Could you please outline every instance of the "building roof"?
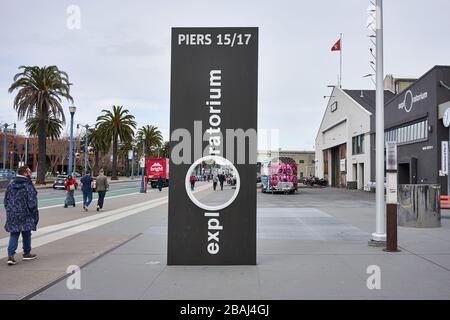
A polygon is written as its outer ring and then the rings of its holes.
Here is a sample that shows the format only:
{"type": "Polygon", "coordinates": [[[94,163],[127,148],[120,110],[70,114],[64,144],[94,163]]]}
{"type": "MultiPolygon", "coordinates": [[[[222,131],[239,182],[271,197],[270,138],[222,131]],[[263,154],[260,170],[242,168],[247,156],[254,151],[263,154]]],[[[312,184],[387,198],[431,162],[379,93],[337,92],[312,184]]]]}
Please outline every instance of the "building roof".
{"type": "MultiPolygon", "coordinates": [[[[376,90],[352,90],[344,89],[343,91],[347,94],[365,109],[375,115],[376,107],[376,90]]],[[[389,90],[384,90],[384,98],[385,104],[393,98],[395,94],[389,90]]]]}

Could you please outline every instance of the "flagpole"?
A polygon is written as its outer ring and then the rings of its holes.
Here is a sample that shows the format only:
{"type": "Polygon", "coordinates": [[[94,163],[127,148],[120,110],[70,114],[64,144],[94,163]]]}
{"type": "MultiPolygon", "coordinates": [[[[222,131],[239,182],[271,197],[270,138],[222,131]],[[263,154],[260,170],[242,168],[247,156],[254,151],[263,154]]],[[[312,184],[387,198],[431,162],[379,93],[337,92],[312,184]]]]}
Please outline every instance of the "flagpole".
{"type": "Polygon", "coordinates": [[[340,33],[340,78],[339,83],[340,81],[339,85],[341,89],[342,87],[342,52],[343,48],[342,37],[342,33],[340,33]]]}

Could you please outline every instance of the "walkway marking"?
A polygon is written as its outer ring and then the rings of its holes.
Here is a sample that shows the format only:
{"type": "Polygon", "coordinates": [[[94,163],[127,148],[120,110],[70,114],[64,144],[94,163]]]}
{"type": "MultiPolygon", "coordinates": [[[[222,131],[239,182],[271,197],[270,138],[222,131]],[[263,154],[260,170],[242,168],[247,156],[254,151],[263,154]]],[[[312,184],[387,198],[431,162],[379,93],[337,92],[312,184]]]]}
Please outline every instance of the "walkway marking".
{"type": "MultiPolygon", "coordinates": [[[[34,248],[80,233],[103,225],[144,211],[156,207],[166,204],[168,201],[168,196],[164,196],[159,198],[105,212],[55,225],[46,226],[33,233],[32,240],[32,247],[34,248]]],[[[0,239],[0,259],[7,257],[6,247],[7,247],[9,241],[9,237],[0,239]]],[[[208,189],[211,185],[205,185],[197,188],[194,193],[200,192],[208,189]]],[[[20,248],[22,242],[20,239],[18,248],[20,248]]]]}
{"type": "MultiPolygon", "coordinates": [[[[105,197],[105,199],[111,199],[116,198],[133,195],[138,194],[140,194],[140,192],[136,192],[132,193],[129,193],[118,195],[113,196],[105,197]]],[[[53,208],[59,207],[63,207],[64,205],[64,203],[60,204],[43,207],[40,207],[37,209],[41,210],[53,208]]],[[[82,199],[81,201],[76,201],[75,204],[81,204],[83,203],[82,199]]],[[[97,198],[93,198],[92,201],[99,199],[97,198]]]]}
{"type": "MultiPolygon", "coordinates": [[[[38,205],[44,205],[45,203],[52,202],[60,202],[62,206],[64,204],[65,196],[61,197],[51,198],[46,198],[39,200],[38,201],[38,205]]],[[[106,198],[111,198],[114,196],[108,196],[108,194],[114,194],[112,195],[120,194],[125,191],[125,192],[130,191],[137,190],[140,188],[136,187],[131,187],[129,188],[125,188],[107,191],[106,198]]],[[[74,195],[75,199],[79,199],[81,200],[75,203],[82,203],[82,194],[76,194],[78,195],[74,195]]],[[[53,208],[54,207],[59,206],[57,205],[55,206],[43,207],[39,207],[39,209],[53,208]]],[[[93,200],[94,200],[98,199],[98,195],[94,192],[93,196],[93,200]]],[[[4,209],[4,203],[0,203],[0,209],[4,209]]],[[[138,193],[139,192],[135,192],[133,193],[123,193],[126,195],[138,193]]],[[[149,192],[152,190],[148,191],[149,192]]]]}

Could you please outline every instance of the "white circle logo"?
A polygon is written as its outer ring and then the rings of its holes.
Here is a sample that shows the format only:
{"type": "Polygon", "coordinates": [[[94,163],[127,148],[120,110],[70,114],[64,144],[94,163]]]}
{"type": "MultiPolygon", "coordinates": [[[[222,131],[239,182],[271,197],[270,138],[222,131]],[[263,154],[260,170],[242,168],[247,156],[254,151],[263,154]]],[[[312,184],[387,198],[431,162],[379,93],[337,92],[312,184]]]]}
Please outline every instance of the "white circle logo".
{"type": "Polygon", "coordinates": [[[404,107],[406,112],[410,112],[412,108],[413,104],[413,96],[411,91],[409,90],[408,90],[405,95],[404,102],[403,101],[404,107]]]}
{"type": "Polygon", "coordinates": [[[191,201],[196,205],[204,210],[213,212],[215,211],[219,211],[227,207],[232,203],[233,203],[239,193],[240,187],[240,178],[239,173],[233,163],[227,159],[220,156],[209,155],[201,158],[195,161],[189,168],[186,174],[185,181],[185,188],[188,195],[191,201]],[[224,167],[230,168],[236,181],[235,189],[233,195],[225,202],[219,205],[210,205],[203,203],[197,199],[194,195],[191,187],[191,183],[190,178],[196,167],[204,162],[211,162],[211,161],[224,167]]]}

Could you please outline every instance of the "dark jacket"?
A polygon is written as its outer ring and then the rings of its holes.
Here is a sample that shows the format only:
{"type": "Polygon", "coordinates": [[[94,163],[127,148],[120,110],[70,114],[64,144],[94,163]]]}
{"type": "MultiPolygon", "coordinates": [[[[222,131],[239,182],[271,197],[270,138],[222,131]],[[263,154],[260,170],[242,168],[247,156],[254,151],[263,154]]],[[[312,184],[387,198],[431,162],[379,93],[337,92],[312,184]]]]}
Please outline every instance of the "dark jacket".
{"type": "Polygon", "coordinates": [[[96,191],[99,192],[106,192],[108,189],[108,181],[106,176],[101,174],[97,176],[96,181],[96,191]]]}
{"type": "Polygon", "coordinates": [[[8,232],[17,232],[34,230],[35,232],[39,219],[37,192],[31,180],[25,177],[17,177],[11,181],[8,186],[5,194],[4,203],[6,211],[6,219],[5,230],[8,232]]]}

